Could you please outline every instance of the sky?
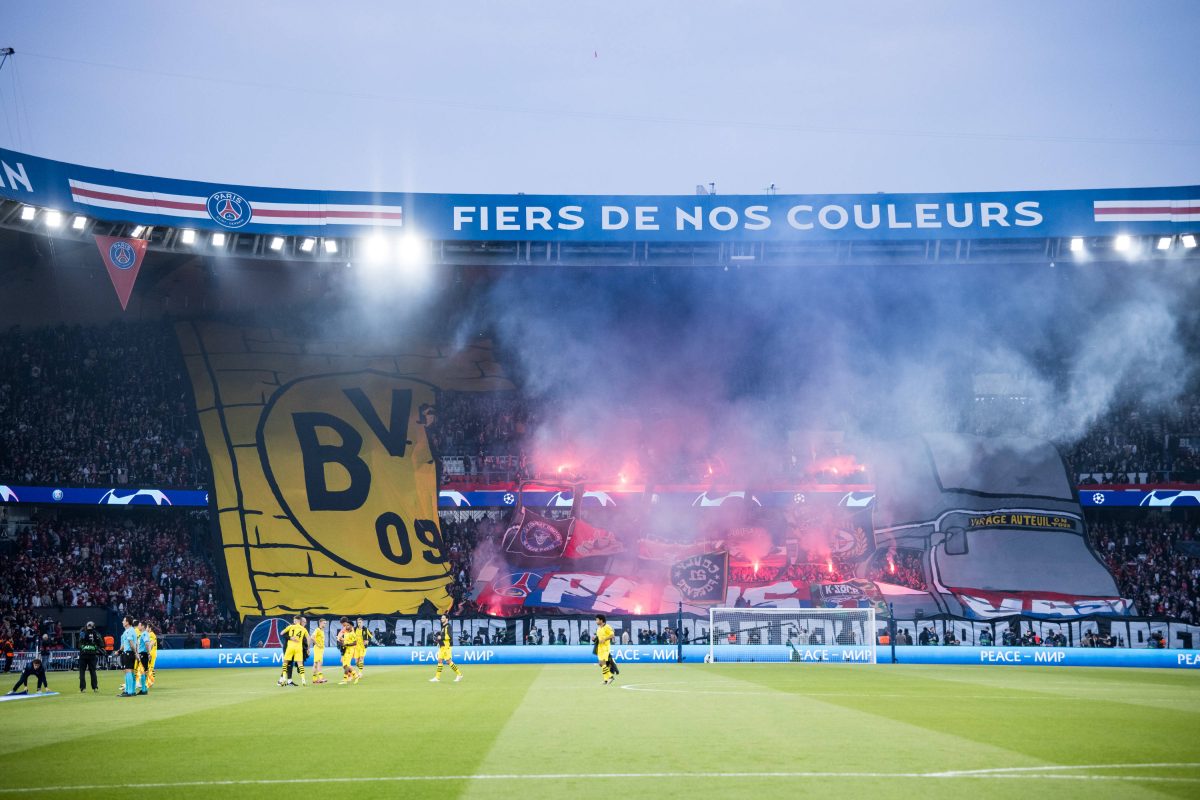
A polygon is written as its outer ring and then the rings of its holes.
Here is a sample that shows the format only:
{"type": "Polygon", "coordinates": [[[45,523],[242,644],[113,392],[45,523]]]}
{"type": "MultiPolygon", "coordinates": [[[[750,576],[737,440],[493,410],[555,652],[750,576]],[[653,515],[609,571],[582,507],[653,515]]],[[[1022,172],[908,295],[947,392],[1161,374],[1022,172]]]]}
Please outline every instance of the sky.
{"type": "Polygon", "coordinates": [[[297,188],[475,193],[686,194],[712,181],[721,194],[789,193],[990,191],[1200,184],[1200,71],[1195,68],[1200,1],[1174,0],[1150,3],[1020,0],[998,4],[947,2],[527,2],[356,3],[300,2],[113,3],[0,0],[0,44],[18,51],[0,71],[0,146],[73,163],[167,177],[297,188]]]}

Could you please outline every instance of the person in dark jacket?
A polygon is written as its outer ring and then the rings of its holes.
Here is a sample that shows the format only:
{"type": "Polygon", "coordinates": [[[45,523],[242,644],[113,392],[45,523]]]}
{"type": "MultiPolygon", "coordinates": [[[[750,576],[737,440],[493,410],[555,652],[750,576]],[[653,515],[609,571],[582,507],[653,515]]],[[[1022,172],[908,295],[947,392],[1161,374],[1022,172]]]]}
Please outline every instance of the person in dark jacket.
{"type": "Polygon", "coordinates": [[[79,640],[79,682],[80,692],[84,692],[86,688],[85,681],[85,672],[90,672],[91,686],[93,692],[98,692],[97,667],[105,646],[103,636],[96,630],[94,622],[89,621],[80,633],[79,640]]]}

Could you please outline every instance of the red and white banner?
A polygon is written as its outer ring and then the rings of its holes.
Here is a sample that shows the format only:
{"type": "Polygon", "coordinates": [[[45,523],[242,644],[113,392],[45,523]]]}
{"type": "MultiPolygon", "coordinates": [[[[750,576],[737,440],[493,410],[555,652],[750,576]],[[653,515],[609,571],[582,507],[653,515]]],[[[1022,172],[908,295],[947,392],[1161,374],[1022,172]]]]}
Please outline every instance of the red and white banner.
{"type": "Polygon", "coordinates": [[[1200,221],[1200,198],[1190,200],[1112,200],[1094,201],[1094,219],[1098,222],[1195,222],[1200,221]]]}
{"type": "Polygon", "coordinates": [[[126,309],[143,260],[147,244],[146,240],[95,235],[95,240],[123,310],[126,309]]]}
{"type": "Polygon", "coordinates": [[[280,225],[358,225],[367,224],[384,227],[399,227],[404,223],[402,206],[358,203],[346,204],[322,204],[283,202],[248,201],[236,192],[218,192],[208,196],[171,194],[103,185],[70,179],[71,199],[77,203],[102,208],[194,219],[212,220],[227,228],[236,229],[249,223],[280,225]]]}

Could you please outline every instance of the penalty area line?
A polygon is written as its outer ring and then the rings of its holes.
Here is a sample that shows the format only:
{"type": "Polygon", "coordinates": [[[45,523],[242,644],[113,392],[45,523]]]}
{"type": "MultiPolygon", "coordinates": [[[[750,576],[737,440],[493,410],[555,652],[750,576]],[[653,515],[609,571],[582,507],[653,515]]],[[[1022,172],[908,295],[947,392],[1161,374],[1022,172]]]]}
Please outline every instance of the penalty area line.
{"type": "Polygon", "coordinates": [[[1126,764],[998,768],[972,771],[937,772],[823,772],[785,771],[737,772],[622,772],[600,773],[496,774],[378,776],[312,777],[285,779],[242,779],[23,787],[0,787],[0,795],[29,794],[40,792],[72,792],[115,789],[123,790],[162,789],[197,787],[394,783],[452,781],[535,781],[634,779],[843,779],[847,778],[894,779],[1004,779],[1200,783],[1200,777],[1074,774],[1063,774],[1062,770],[1093,770],[1200,767],[1200,763],[1178,763],[1174,764],[1126,764]]]}

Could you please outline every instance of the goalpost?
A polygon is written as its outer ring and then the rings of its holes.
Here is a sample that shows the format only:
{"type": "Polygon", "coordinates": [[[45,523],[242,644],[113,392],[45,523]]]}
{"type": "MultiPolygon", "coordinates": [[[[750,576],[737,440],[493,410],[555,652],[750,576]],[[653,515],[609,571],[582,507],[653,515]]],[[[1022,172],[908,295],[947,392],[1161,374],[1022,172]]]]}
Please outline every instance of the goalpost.
{"type": "Polygon", "coordinates": [[[878,630],[874,608],[742,608],[716,607],[709,610],[709,662],[799,662],[876,663],[878,630]]]}

